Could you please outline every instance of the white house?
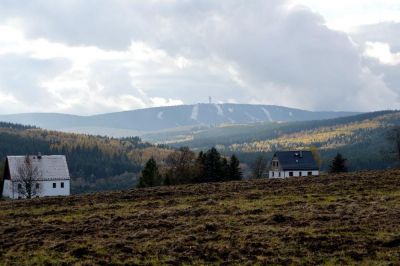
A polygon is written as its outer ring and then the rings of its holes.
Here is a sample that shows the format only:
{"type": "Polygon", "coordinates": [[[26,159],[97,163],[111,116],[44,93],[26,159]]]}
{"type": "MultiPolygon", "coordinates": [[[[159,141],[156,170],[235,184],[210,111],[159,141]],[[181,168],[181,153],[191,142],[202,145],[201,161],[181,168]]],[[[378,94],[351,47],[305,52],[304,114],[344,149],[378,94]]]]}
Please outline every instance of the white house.
{"type": "Polygon", "coordinates": [[[269,173],[269,178],[283,178],[295,176],[314,176],[319,175],[319,168],[311,152],[312,151],[279,151],[274,154],[271,164],[271,167],[269,173]]]}
{"type": "Polygon", "coordinates": [[[12,198],[12,199],[25,198],[26,194],[22,192],[27,187],[26,182],[21,178],[23,170],[30,173],[34,172],[33,177],[34,181],[32,182],[31,189],[35,191],[33,197],[56,196],[66,196],[70,195],[70,177],[66,159],[66,157],[62,155],[43,155],[45,156],[40,155],[18,156],[7,156],[4,171],[3,197],[12,198]]]}

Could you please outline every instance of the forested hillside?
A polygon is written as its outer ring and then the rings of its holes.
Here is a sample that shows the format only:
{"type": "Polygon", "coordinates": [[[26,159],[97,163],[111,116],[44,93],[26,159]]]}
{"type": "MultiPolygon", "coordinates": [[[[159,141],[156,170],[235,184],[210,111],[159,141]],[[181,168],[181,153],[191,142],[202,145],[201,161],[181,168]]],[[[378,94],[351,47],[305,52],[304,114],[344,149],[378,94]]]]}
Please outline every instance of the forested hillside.
{"type": "Polygon", "coordinates": [[[185,105],[149,108],[128,111],[87,116],[81,116],[65,114],[51,113],[30,113],[22,114],[0,115],[0,121],[4,121],[16,123],[33,125],[47,129],[80,133],[99,134],[111,136],[128,136],[169,129],[176,129],[184,127],[189,127],[217,125],[224,123],[234,124],[260,122],[263,121],[305,121],[319,119],[323,119],[346,116],[354,114],[350,112],[314,112],[298,109],[279,106],[242,104],[196,104],[194,105],[185,105]]]}
{"type": "Polygon", "coordinates": [[[197,149],[203,149],[214,146],[226,154],[234,153],[238,155],[242,161],[251,164],[260,153],[270,158],[275,150],[309,149],[312,145],[317,147],[323,158],[323,169],[327,169],[330,159],[339,151],[349,158],[349,166],[351,170],[372,169],[384,169],[394,165],[390,153],[392,149],[387,137],[388,133],[393,126],[400,125],[400,111],[382,111],[334,119],[299,122],[278,123],[274,122],[240,125],[229,125],[206,129],[201,129],[197,131],[188,133],[180,132],[176,135],[169,134],[167,142],[173,146],[187,146],[197,149]]]}
{"type": "Polygon", "coordinates": [[[142,168],[143,163],[153,156],[157,159],[161,160],[171,151],[157,147],[147,143],[143,142],[137,137],[118,139],[104,137],[79,134],[64,133],[44,130],[38,128],[6,123],[0,123],[0,151],[1,165],[3,165],[7,155],[13,155],[36,154],[40,152],[43,154],[61,154],[66,155],[69,167],[70,173],[73,179],[72,186],[72,193],[76,193],[92,191],[118,189],[129,188],[135,185],[137,180],[137,175],[142,168]]]}
{"type": "MultiPolygon", "coordinates": [[[[237,155],[243,167],[244,177],[248,176],[249,170],[260,155],[270,160],[274,151],[279,150],[308,149],[313,146],[317,149],[322,158],[322,170],[327,170],[331,160],[339,151],[347,159],[349,170],[385,169],[394,166],[395,162],[392,157],[393,145],[387,138],[388,134],[393,126],[400,125],[400,112],[394,111],[384,111],[326,120],[281,123],[275,122],[210,127],[199,127],[194,131],[168,132],[169,144],[176,147],[188,146],[195,151],[206,150],[214,146],[225,156],[237,155]],[[177,139],[187,139],[181,142],[177,139]]],[[[149,158],[153,156],[158,163],[165,164],[168,156],[173,150],[150,144],[137,137],[123,138],[118,139],[106,137],[43,130],[39,128],[5,123],[0,123],[0,157],[3,165],[6,155],[35,154],[39,152],[43,154],[64,154],[67,158],[72,179],[72,193],[128,188],[135,186],[138,180],[138,175],[149,158]]]]}

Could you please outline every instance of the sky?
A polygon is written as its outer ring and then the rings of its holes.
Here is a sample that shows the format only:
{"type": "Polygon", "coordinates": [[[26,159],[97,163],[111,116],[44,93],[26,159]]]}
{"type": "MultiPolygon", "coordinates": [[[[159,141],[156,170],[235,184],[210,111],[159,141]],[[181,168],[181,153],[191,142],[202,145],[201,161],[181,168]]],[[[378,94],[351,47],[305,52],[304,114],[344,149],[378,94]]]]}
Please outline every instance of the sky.
{"type": "Polygon", "coordinates": [[[280,105],[310,110],[369,111],[388,109],[400,109],[400,16],[400,0],[341,0],[331,1],[309,0],[164,0],[133,1],[129,0],[40,0],[24,1],[0,0],[0,113],[43,112],[57,112],[86,115],[151,107],[207,102],[210,95],[215,103],[243,103],[280,105]]]}

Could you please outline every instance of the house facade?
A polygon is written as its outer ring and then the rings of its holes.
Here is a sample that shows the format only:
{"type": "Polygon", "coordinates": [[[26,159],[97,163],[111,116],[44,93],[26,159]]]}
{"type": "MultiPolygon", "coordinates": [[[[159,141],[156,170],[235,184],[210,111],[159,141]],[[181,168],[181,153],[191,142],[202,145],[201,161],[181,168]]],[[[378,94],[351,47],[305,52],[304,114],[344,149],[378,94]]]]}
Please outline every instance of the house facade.
{"type": "Polygon", "coordinates": [[[275,153],[272,159],[269,174],[269,178],[281,178],[305,176],[316,176],[320,174],[319,168],[311,152],[312,151],[280,151],[275,153]]]}
{"type": "Polygon", "coordinates": [[[70,195],[70,177],[66,159],[66,157],[62,155],[43,155],[18,156],[7,156],[4,171],[4,179],[2,196],[8,198],[16,199],[21,198],[27,198],[29,194],[32,197],[57,196],[66,196],[70,195]]]}

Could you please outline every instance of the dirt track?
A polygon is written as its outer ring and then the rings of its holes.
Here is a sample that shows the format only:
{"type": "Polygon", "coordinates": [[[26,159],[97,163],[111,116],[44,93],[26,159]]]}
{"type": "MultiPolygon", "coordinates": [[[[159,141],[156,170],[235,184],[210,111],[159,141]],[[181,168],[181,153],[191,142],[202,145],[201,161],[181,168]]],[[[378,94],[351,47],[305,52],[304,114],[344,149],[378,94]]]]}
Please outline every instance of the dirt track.
{"type": "Polygon", "coordinates": [[[84,265],[101,264],[168,264],[172,265],[189,264],[252,264],[256,263],[295,264],[345,264],[349,263],[400,264],[400,171],[358,173],[342,175],[307,178],[295,178],[284,180],[262,180],[155,188],[109,193],[102,193],[64,198],[53,198],[0,202],[0,262],[5,265],[38,264],[80,264],[84,265]]]}

